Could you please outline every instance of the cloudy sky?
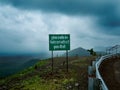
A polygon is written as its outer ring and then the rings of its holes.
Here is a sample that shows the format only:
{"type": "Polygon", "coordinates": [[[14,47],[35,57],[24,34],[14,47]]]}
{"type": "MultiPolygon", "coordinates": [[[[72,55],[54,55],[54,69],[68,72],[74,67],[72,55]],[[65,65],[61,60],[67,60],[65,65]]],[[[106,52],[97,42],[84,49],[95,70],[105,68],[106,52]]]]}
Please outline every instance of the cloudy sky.
{"type": "Polygon", "coordinates": [[[50,34],[70,34],[71,38],[71,49],[77,48],[78,47],[82,47],[88,49],[88,48],[101,47],[111,46],[113,45],[120,44],[120,1],[118,0],[0,0],[0,53],[34,53],[47,52],[49,51],[48,36],[50,34]]]}

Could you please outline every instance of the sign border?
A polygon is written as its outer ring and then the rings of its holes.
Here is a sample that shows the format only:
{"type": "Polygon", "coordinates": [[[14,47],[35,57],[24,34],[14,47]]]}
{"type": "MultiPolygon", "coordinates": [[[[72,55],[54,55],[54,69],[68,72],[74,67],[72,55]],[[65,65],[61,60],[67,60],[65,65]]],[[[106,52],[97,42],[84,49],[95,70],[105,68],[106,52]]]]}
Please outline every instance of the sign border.
{"type": "MultiPolygon", "coordinates": [[[[49,51],[61,51],[70,50],[70,40],[70,34],[49,34],[49,51]],[[69,47],[65,48],[67,49],[56,49],[56,50],[51,48],[50,39],[51,36],[69,36],[69,40],[68,38],[69,42],[68,46],[69,46],[69,47]]],[[[63,40],[64,40],[64,39],[63,38],[63,40]]]]}

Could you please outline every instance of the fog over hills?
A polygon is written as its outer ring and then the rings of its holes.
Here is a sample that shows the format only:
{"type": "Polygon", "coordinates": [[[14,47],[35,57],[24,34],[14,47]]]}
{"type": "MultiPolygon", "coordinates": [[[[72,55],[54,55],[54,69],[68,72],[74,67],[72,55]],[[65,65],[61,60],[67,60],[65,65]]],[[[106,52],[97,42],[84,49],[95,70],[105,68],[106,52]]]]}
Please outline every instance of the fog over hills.
{"type": "Polygon", "coordinates": [[[11,75],[24,69],[33,65],[39,60],[41,59],[37,56],[32,56],[28,55],[30,56],[25,55],[21,56],[20,55],[18,56],[0,56],[0,77],[3,77],[11,75]]]}

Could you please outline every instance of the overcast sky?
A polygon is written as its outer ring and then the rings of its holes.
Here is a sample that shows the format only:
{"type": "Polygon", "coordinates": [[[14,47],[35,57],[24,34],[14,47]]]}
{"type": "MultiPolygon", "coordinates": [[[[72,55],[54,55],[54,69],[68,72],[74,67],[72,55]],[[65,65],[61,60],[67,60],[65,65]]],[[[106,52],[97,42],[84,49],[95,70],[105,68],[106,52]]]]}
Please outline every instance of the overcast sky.
{"type": "Polygon", "coordinates": [[[77,48],[78,47],[82,47],[88,49],[88,48],[101,47],[112,46],[118,44],[120,44],[120,1],[118,0],[0,0],[0,53],[34,53],[47,52],[49,51],[48,36],[50,34],[70,34],[71,38],[71,49],[77,48]]]}

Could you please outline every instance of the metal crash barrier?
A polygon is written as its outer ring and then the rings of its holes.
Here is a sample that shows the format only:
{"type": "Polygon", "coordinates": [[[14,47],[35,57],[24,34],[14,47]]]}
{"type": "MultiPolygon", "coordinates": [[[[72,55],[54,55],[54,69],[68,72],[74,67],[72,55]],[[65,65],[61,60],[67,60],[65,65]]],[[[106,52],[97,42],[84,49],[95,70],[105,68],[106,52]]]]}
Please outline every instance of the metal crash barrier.
{"type": "Polygon", "coordinates": [[[120,45],[117,45],[108,49],[106,49],[106,53],[107,55],[102,56],[94,61],[93,60],[92,66],[89,66],[88,69],[88,77],[89,75],[88,80],[88,90],[109,90],[107,86],[102,78],[101,74],[100,76],[99,68],[101,64],[104,60],[108,60],[108,58],[112,58],[114,56],[120,56],[120,45]]]}

